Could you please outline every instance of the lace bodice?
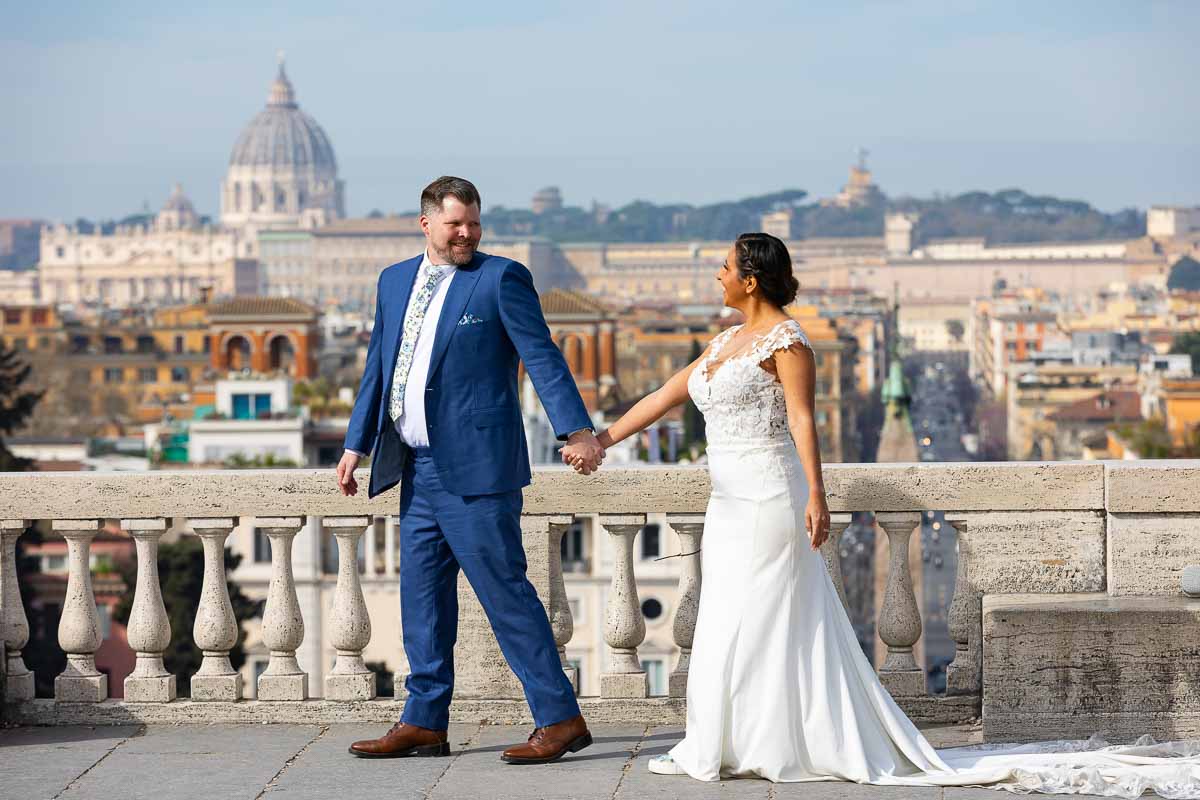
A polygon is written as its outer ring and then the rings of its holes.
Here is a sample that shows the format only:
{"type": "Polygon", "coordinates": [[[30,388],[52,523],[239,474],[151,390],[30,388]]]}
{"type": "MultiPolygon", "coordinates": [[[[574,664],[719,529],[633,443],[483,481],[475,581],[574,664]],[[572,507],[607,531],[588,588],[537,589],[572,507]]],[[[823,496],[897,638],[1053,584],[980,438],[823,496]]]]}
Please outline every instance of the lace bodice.
{"type": "Polygon", "coordinates": [[[806,347],[810,345],[799,324],[791,319],[781,322],[752,342],[747,350],[722,361],[719,357],[720,351],[741,326],[731,328],[716,337],[705,360],[692,372],[688,382],[689,394],[704,416],[709,445],[764,440],[786,440],[789,436],[783,388],[775,376],[760,366],[776,352],[799,343],[806,347]]]}

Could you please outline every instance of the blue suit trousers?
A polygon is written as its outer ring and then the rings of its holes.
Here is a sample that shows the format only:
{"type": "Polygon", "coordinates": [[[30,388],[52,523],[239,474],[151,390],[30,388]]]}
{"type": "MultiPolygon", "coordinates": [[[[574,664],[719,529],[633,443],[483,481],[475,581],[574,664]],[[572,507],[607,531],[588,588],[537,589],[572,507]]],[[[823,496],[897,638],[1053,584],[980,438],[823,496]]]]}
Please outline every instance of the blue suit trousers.
{"type": "Polygon", "coordinates": [[[508,664],[522,684],[536,726],[543,727],[572,718],[580,713],[573,689],[562,668],[547,615],[528,578],[520,524],[523,499],[520,490],[485,495],[457,496],[445,491],[429,449],[415,448],[402,473],[400,509],[400,570],[403,640],[410,667],[402,722],[437,730],[447,729],[454,679],[453,651],[457,635],[458,610],[457,595],[458,574],[461,567],[481,603],[508,664]]]}

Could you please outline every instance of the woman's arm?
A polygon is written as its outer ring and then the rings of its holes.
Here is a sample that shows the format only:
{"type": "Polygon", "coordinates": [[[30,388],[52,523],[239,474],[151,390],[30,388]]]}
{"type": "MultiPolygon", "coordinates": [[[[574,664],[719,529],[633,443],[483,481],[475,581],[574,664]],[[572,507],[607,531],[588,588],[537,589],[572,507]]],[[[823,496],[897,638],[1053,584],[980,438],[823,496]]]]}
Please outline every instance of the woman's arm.
{"type": "Polygon", "coordinates": [[[670,410],[689,399],[687,385],[692,371],[700,366],[707,356],[709,348],[706,348],[699,358],[673,375],[662,387],[643,398],[598,437],[602,446],[607,448],[641,431],[660,418],[670,410]]]}
{"type": "Polygon", "coordinates": [[[787,412],[788,426],[806,474],[810,494],[806,512],[806,525],[813,550],[821,546],[828,536],[830,520],[825,494],[814,411],[815,385],[815,361],[811,350],[802,344],[797,343],[786,349],[776,351],[773,358],[775,370],[783,386],[787,412]]]}

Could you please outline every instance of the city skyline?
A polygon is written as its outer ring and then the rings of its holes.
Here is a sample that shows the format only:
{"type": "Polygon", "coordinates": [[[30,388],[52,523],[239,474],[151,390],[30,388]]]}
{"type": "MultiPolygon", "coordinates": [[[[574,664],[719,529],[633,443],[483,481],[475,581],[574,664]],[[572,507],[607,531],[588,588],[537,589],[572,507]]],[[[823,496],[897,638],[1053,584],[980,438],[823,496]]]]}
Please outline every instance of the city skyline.
{"type": "Polygon", "coordinates": [[[1200,176],[1200,147],[1193,136],[1200,114],[1186,99],[1200,58],[1186,41],[1200,7],[1179,2],[1058,4],[1051,8],[978,2],[947,9],[930,1],[793,10],[788,3],[763,2],[730,10],[713,3],[635,5],[617,2],[602,9],[570,9],[533,1],[497,7],[469,1],[446,23],[383,5],[340,17],[306,2],[281,11],[219,3],[162,14],[161,6],[128,2],[118,11],[79,4],[9,13],[14,23],[0,38],[0,108],[28,109],[23,122],[0,131],[0,217],[116,218],[160,205],[175,181],[182,182],[201,213],[217,215],[219,183],[237,134],[262,105],[282,47],[301,107],[325,127],[336,151],[350,215],[413,209],[421,186],[442,171],[466,175],[480,184],[486,205],[526,206],[534,190],[549,184],[561,186],[566,203],[622,205],[637,199],[701,204],[792,188],[806,189],[812,199],[835,195],[858,146],[868,147],[878,185],[891,196],[1015,188],[1089,202],[1105,211],[1156,204],[1194,205],[1200,176]]]}

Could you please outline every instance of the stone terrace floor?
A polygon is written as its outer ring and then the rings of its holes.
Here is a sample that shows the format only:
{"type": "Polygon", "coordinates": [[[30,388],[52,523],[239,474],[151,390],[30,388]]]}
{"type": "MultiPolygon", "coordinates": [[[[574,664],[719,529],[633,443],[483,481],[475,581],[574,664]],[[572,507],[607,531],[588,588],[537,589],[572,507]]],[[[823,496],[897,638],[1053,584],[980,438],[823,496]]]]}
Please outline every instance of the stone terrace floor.
{"type": "MultiPolygon", "coordinates": [[[[648,758],[666,751],[682,737],[681,729],[607,725],[593,727],[594,746],[552,765],[511,767],[499,761],[500,750],[528,736],[529,727],[454,724],[449,732],[454,754],[448,758],[372,760],[352,758],[346,749],[353,740],[381,735],[388,726],[376,724],[302,725],[163,725],[19,727],[0,730],[0,798],[18,800],[136,800],[143,797],[158,800],[261,798],[339,800],[430,800],[447,798],[570,800],[756,798],[939,800],[1000,800],[1010,795],[993,790],[875,787],[844,783],[775,784],[743,778],[708,785],[682,777],[651,775],[646,768],[648,758]]],[[[924,731],[935,746],[961,745],[981,741],[978,726],[930,727],[924,731]]]]}

